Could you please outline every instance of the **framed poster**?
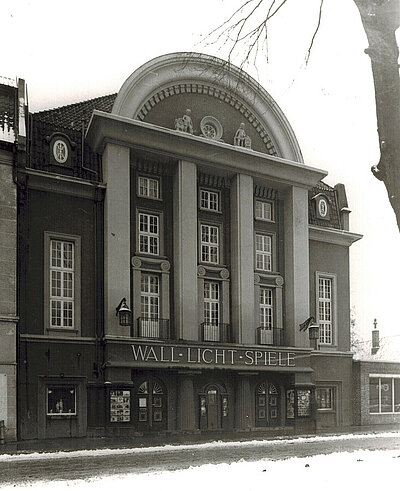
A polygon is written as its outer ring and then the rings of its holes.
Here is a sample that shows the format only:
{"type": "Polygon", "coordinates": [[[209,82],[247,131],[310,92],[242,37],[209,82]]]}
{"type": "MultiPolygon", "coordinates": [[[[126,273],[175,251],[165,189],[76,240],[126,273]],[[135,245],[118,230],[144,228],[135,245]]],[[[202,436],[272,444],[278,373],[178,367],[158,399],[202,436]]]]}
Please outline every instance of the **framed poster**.
{"type": "Polygon", "coordinates": [[[110,422],[131,422],[131,403],[130,390],[110,390],[110,422]]]}
{"type": "Polygon", "coordinates": [[[295,415],[295,396],[294,389],[288,389],[286,393],[286,418],[289,419],[294,419],[295,415]]]}
{"type": "Polygon", "coordinates": [[[311,400],[311,390],[309,389],[298,389],[297,392],[297,416],[301,417],[305,417],[310,416],[311,410],[310,406],[311,400]]]}

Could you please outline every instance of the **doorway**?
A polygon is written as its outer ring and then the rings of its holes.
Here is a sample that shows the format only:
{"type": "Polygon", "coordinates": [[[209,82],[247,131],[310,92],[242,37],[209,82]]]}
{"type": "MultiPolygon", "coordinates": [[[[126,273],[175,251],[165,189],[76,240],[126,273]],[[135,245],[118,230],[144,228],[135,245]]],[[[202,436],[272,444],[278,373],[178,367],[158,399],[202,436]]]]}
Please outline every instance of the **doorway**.
{"type": "Polygon", "coordinates": [[[139,430],[146,431],[156,431],[166,429],[167,425],[167,407],[166,400],[167,396],[165,388],[161,381],[151,378],[141,381],[137,391],[137,401],[136,405],[137,413],[137,425],[139,430]]]}

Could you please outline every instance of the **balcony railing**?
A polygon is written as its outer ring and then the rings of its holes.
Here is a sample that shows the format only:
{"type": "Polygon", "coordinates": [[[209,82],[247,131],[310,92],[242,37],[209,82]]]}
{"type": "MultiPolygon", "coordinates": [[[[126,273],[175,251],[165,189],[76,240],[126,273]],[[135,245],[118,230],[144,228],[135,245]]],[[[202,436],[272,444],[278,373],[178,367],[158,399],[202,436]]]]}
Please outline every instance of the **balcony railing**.
{"type": "Polygon", "coordinates": [[[284,330],[280,328],[269,328],[261,326],[257,328],[257,338],[256,340],[257,344],[265,345],[282,346],[284,345],[284,330]]]}
{"type": "Polygon", "coordinates": [[[218,342],[225,343],[232,343],[232,337],[231,326],[228,324],[220,323],[216,324],[204,322],[201,325],[202,341],[218,342]]]}
{"type": "Polygon", "coordinates": [[[137,325],[133,327],[132,337],[146,338],[166,340],[170,339],[169,319],[152,318],[142,317],[137,318],[137,325]]]}

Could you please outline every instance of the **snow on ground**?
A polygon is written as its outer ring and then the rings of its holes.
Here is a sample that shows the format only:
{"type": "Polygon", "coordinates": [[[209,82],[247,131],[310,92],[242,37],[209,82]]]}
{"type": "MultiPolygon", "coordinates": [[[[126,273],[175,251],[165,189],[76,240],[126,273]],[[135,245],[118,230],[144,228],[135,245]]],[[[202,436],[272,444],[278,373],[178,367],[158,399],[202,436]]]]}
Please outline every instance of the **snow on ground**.
{"type": "Polygon", "coordinates": [[[168,445],[138,448],[103,449],[68,451],[44,452],[38,453],[38,452],[15,454],[0,454],[0,462],[9,461],[32,460],[66,458],[64,457],[77,458],[87,456],[115,455],[120,454],[150,453],[154,452],[189,450],[224,447],[229,451],[229,448],[236,447],[242,447],[278,445],[295,441],[299,443],[310,442],[308,443],[330,441],[353,440],[371,438],[388,438],[392,439],[400,437],[400,431],[394,431],[392,432],[334,435],[287,438],[281,438],[265,440],[252,440],[239,442],[235,441],[229,442],[217,441],[205,443],[176,445],[168,445]]]}
{"type": "Polygon", "coordinates": [[[1,491],[9,491],[17,489],[53,491],[109,490],[113,488],[119,491],[132,491],[132,489],[143,489],[169,491],[187,490],[194,491],[203,491],[207,489],[215,489],[217,485],[232,491],[257,491],[264,489],[306,491],[332,491],[354,489],[361,489],[365,491],[373,491],[386,488],[397,489],[400,466],[400,451],[387,450],[379,451],[360,450],[352,453],[345,452],[302,458],[294,458],[278,461],[265,459],[254,462],[239,461],[231,464],[205,465],[182,470],[142,474],[128,474],[82,480],[68,481],[36,482],[32,484],[0,486],[1,491]]]}

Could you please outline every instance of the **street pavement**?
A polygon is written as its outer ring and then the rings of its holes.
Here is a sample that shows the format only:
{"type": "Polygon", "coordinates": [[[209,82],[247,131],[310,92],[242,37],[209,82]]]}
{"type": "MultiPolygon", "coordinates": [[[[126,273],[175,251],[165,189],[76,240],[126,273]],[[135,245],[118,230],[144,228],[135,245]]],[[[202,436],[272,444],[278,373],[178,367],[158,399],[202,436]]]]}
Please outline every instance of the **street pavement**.
{"type": "Polygon", "coordinates": [[[303,457],[336,452],[350,452],[361,449],[376,450],[399,450],[400,458],[400,433],[383,434],[349,435],[344,438],[327,437],[315,438],[296,438],[279,441],[264,440],[251,444],[247,442],[231,442],[226,445],[199,444],[180,446],[170,446],[164,450],[147,448],[143,451],[136,450],[131,453],[124,453],[113,450],[106,454],[99,452],[87,452],[83,455],[72,452],[65,457],[54,458],[54,454],[41,455],[41,459],[23,458],[19,455],[4,461],[0,460],[0,485],[11,484],[27,484],[40,480],[48,481],[81,479],[122,474],[177,470],[205,464],[233,463],[240,460],[255,461],[264,459],[279,460],[295,457],[303,457]]]}

